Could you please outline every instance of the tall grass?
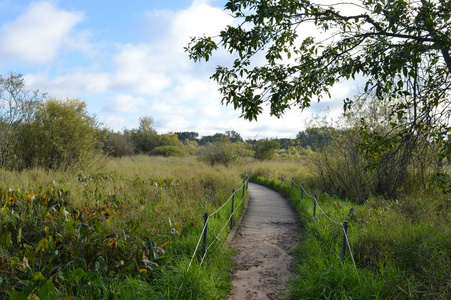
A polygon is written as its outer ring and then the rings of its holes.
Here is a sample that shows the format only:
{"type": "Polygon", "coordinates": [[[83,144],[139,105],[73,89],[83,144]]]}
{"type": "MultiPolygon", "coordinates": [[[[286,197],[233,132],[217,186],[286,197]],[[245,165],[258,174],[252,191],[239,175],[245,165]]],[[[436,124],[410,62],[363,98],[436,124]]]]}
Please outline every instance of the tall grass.
{"type": "Polygon", "coordinates": [[[386,200],[380,197],[373,197],[360,204],[326,194],[310,183],[316,181],[314,176],[305,171],[305,166],[293,171],[293,164],[273,163],[266,166],[260,162],[258,166],[252,166],[253,172],[252,180],[279,190],[293,201],[302,217],[305,228],[301,245],[297,250],[298,258],[295,268],[295,273],[289,287],[289,299],[449,299],[451,295],[451,201],[448,195],[437,192],[413,193],[397,200],[386,200]],[[301,201],[301,188],[295,188],[291,194],[291,177],[295,178],[297,184],[303,183],[309,194],[318,194],[318,203],[330,218],[341,223],[345,220],[349,221],[348,236],[357,271],[347,248],[344,262],[340,261],[343,231],[340,225],[333,223],[316,208],[316,218],[313,218],[313,199],[305,195],[301,201]],[[280,174],[289,174],[290,179],[281,184],[280,174]],[[267,170],[270,170],[270,179],[267,178],[267,170]]]}
{"type": "MultiPolygon", "coordinates": [[[[192,266],[188,267],[203,226],[202,215],[206,212],[210,213],[223,204],[230,196],[233,189],[242,186],[242,179],[237,170],[218,166],[211,168],[191,158],[167,158],[139,156],[134,158],[112,159],[101,171],[94,173],[79,173],[47,171],[36,169],[20,173],[1,171],[0,196],[0,298],[7,297],[18,299],[37,296],[42,298],[117,299],[147,298],[156,299],[224,299],[230,290],[230,252],[222,245],[228,233],[228,226],[209,250],[203,267],[199,267],[200,253],[195,254],[192,266]]],[[[209,220],[209,241],[229,221],[230,205],[209,220]]]]}

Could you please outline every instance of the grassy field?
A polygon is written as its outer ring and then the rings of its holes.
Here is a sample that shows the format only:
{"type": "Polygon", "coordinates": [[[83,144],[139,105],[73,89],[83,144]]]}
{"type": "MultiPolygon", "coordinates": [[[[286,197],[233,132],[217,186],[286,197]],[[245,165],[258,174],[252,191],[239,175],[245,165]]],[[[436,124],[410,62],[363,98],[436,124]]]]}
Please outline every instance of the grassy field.
{"type": "MultiPolygon", "coordinates": [[[[293,200],[304,225],[303,241],[296,252],[298,257],[287,299],[450,299],[451,292],[451,197],[440,191],[422,192],[391,201],[375,196],[360,204],[323,193],[306,160],[257,162],[238,167],[207,166],[193,158],[167,158],[139,156],[111,160],[100,170],[87,173],[29,170],[21,173],[0,171],[0,298],[21,299],[226,299],[230,291],[231,251],[223,245],[228,233],[229,203],[209,220],[208,237],[210,247],[202,267],[200,250],[193,255],[202,232],[204,212],[212,213],[230,198],[232,189],[240,189],[243,172],[251,173],[254,181],[270,186],[293,200]],[[344,261],[340,261],[343,233],[341,224],[345,220],[349,222],[348,236],[352,257],[347,244],[344,261]],[[301,200],[301,182],[310,195],[317,194],[318,207],[313,218],[313,199],[305,194],[301,200]],[[296,182],[292,193],[291,178],[296,182]]],[[[241,199],[241,189],[236,196],[241,199]]]]}
{"type": "MultiPolygon", "coordinates": [[[[208,251],[203,267],[199,265],[200,251],[195,255],[193,264],[189,266],[203,227],[203,214],[212,212],[230,198],[233,189],[238,189],[243,183],[239,170],[217,166],[212,168],[192,158],[166,158],[140,156],[132,158],[113,159],[101,170],[90,173],[78,173],[35,170],[16,172],[0,171],[0,298],[23,299],[216,299],[225,298],[230,290],[230,251],[221,243],[227,236],[226,229],[208,251]]],[[[230,210],[228,205],[209,220],[209,239],[219,232],[228,221],[230,210]]]]}
{"type": "Polygon", "coordinates": [[[288,299],[451,299],[451,196],[440,191],[433,191],[411,194],[400,199],[391,201],[378,197],[372,197],[361,205],[323,193],[317,187],[314,176],[309,173],[309,163],[295,163],[271,162],[252,165],[252,180],[269,186],[280,191],[292,200],[298,209],[305,227],[302,245],[297,249],[298,259],[295,270],[295,275],[291,282],[288,299]],[[342,224],[344,220],[348,221],[349,227],[347,233],[352,256],[347,245],[344,262],[340,261],[343,235],[342,224]],[[313,217],[313,198],[306,195],[301,199],[301,189],[296,186],[302,183],[310,195],[318,194],[317,202],[316,217],[313,217]],[[296,183],[292,194],[291,188],[291,177],[296,183]],[[281,184],[281,173],[286,180],[281,184]],[[268,170],[270,177],[268,181],[268,170]]]}

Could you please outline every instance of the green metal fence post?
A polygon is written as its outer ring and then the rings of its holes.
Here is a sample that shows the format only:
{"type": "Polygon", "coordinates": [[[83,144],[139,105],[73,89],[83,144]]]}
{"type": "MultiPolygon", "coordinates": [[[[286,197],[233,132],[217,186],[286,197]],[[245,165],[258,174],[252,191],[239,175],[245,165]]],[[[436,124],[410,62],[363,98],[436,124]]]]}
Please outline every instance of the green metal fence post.
{"type": "Polygon", "coordinates": [[[208,220],[209,216],[208,213],[206,213],[203,215],[204,221],[204,229],[205,227],[203,234],[202,249],[202,259],[204,258],[206,253],[207,239],[208,220]]]}
{"type": "Polygon", "coordinates": [[[346,249],[347,239],[347,234],[348,222],[345,220],[343,223],[343,237],[342,246],[341,257],[341,261],[344,262],[345,257],[344,259],[346,249]]]}
{"type": "Polygon", "coordinates": [[[231,213],[230,228],[232,228],[234,223],[234,207],[235,193],[235,189],[233,189],[232,192],[232,200],[231,213]]]}
{"type": "Polygon", "coordinates": [[[317,200],[317,196],[318,195],[314,194],[314,201],[313,216],[314,221],[316,218],[316,212],[317,200]]]}

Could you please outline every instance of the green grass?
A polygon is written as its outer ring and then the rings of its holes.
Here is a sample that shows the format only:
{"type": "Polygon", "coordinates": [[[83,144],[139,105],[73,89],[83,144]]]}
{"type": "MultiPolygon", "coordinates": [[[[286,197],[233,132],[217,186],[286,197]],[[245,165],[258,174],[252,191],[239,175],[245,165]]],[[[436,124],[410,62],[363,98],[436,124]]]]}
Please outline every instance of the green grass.
{"type": "Polygon", "coordinates": [[[412,194],[396,201],[390,201],[379,198],[371,198],[361,205],[323,193],[316,188],[315,184],[308,185],[315,180],[305,172],[305,166],[295,171],[292,164],[270,163],[267,170],[261,162],[253,173],[252,180],[278,190],[294,202],[301,216],[305,229],[302,243],[296,252],[298,257],[293,278],[290,282],[288,299],[449,299],[451,295],[451,201],[449,197],[439,192],[430,192],[418,195],[412,194]],[[345,220],[349,221],[348,236],[357,269],[356,271],[348,249],[346,249],[345,261],[341,262],[342,227],[328,220],[317,207],[316,218],[313,218],[313,199],[306,196],[301,200],[300,188],[295,188],[291,194],[291,177],[295,178],[297,184],[303,183],[309,194],[318,193],[318,204],[330,218],[341,223],[345,220]],[[281,184],[280,174],[288,175],[290,179],[281,184]],[[270,169],[270,179],[268,182],[267,173],[270,169]]]}
{"type": "MultiPolygon", "coordinates": [[[[211,168],[191,158],[166,158],[139,156],[134,158],[112,159],[103,169],[93,173],[79,173],[31,170],[20,173],[0,171],[0,298],[23,299],[37,297],[49,299],[63,298],[90,299],[225,299],[230,291],[231,253],[224,244],[228,231],[228,225],[216,241],[215,237],[227,222],[230,214],[230,203],[209,220],[208,242],[215,241],[208,252],[203,266],[198,265],[201,259],[200,251],[195,255],[192,267],[188,267],[203,226],[202,214],[212,212],[222,205],[243,182],[238,170],[216,166],[211,168]]],[[[235,196],[241,200],[241,191],[235,196]]]]}
{"type": "MultiPolygon", "coordinates": [[[[211,168],[191,157],[169,158],[139,156],[134,158],[112,159],[103,169],[90,173],[79,173],[31,170],[20,173],[0,171],[0,298],[23,299],[70,299],[226,299],[230,291],[231,257],[232,251],[223,245],[227,237],[230,203],[209,220],[208,245],[213,242],[202,267],[200,250],[194,255],[193,265],[189,265],[203,227],[203,214],[213,212],[230,197],[232,189],[237,189],[242,185],[241,169],[216,166],[211,168]],[[225,230],[215,239],[225,225],[225,230]]],[[[267,163],[256,162],[246,167],[253,176],[253,180],[278,190],[294,202],[304,225],[303,242],[297,250],[298,260],[294,269],[287,299],[448,299],[451,294],[451,200],[447,194],[431,192],[407,196],[396,201],[373,197],[361,205],[320,192],[306,162],[301,161],[281,162],[274,161],[267,163]],[[357,271],[347,248],[344,262],[340,261],[342,237],[342,228],[324,217],[318,209],[313,219],[313,200],[305,195],[302,201],[299,187],[291,191],[291,177],[298,184],[303,183],[310,194],[318,193],[318,204],[334,221],[349,221],[348,235],[357,271]],[[281,183],[281,173],[286,179],[281,183]],[[270,169],[270,179],[266,178],[270,169]]],[[[239,190],[235,198],[237,205],[242,198],[239,190]]]]}

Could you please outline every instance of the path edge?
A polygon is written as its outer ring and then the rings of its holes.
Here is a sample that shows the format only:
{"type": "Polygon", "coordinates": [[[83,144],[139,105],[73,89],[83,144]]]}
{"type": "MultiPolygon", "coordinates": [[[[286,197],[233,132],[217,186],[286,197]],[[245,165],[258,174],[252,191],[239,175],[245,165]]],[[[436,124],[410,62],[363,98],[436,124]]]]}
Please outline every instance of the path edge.
{"type": "Polygon", "coordinates": [[[250,195],[249,190],[247,185],[247,200],[244,205],[240,215],[238,219],[236,220],[234,225],[227,238],[225,242],[226,245],[229,245],[231,241],[236,233],[241,222],[246,212],[251,198],[250,195]]]}

